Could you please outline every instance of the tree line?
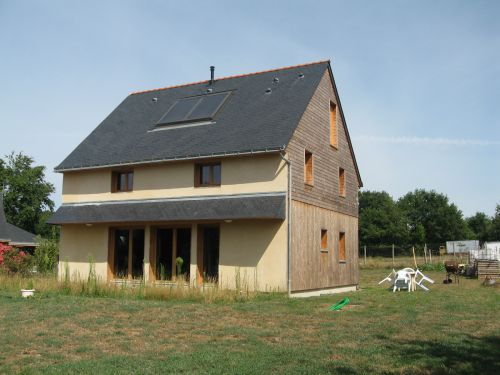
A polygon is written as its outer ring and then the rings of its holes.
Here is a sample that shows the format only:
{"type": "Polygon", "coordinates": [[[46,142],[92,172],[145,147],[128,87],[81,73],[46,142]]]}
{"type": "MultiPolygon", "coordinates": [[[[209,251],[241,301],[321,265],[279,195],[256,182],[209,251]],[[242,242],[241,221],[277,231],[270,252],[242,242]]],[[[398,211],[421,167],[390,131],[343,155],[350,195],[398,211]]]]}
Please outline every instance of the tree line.
{"type": "Polygon", "coordinates": [[[475,239],[482,241],[489,241],[500,240],[500,205],[496,206],[495,214],[492,218],[482,212],[478,212],[473,216],[465,218],[462,213],[455,204],[450,202],[447,196],[432,190],[419,189],[408,193],[396,201],[386,191],[363,191],[359,193],[359,241],[361,246],[389,246],[393,244],[403,247],[412,245],[421,246],[425,244],[443,244],[447,241],[475,239]]]}

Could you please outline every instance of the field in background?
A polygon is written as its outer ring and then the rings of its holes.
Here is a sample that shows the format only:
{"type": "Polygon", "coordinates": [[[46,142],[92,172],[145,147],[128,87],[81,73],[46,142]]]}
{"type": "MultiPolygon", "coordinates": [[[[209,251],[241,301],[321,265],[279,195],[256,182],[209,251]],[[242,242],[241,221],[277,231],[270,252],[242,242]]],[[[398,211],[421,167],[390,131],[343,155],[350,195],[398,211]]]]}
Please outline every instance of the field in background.
{"type": "Polygon", "coordinates": [[[101,298],[77,296],[48,291],[31,300],[20,299],[18,292],[0,283],[0,316],[2,323],[0,330],[0,373],[43,373],[52,374],[81,373],[104,374],[159,373],[217,374],[226,373],[251,374],[275,373],[283,374],[324,373],[354,374],[371,373],[398,374],[489,374],[500,373],[500,324],[497,317],[500,306],[499,289],[481,286],[478,280],[461,279],[460,284],[442,285],[443,272],[425,272],[437,281],[430,292],[393,293],[376,284],[387,274],[385,269],[366,269],[361,271],[361,290],[353,293],[305,299],[289,299],[281,295],[257,295],[239,301],[219,299],[202,303],[188,299],[175,299],[164,301],[146,300],[123,296],[101,298]],[[328,306],[348,295],[352,302],[340,312],[328,312],[328,306]]]}

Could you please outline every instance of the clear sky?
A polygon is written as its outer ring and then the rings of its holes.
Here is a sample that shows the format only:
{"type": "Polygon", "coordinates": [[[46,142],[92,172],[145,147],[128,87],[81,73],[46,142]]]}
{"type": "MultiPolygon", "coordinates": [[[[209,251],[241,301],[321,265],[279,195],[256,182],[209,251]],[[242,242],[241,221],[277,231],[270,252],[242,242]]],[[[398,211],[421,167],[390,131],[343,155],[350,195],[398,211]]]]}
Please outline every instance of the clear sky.
{"type": "Polygon", "coordinates": [[[36,163],[47,166],[47,179],[55,184],[57,191],[53,198],[60,204],[62,176],[51,171],[132,91],[208,79],[210,65],[216,65],[216,76],[232,75],[330,58],[365,188],[371,190],[385,190],[397,198],[416,188],[434,189],[446,194],[467,216],[481,210],[492,216],[496,204],[500,204],[500,1],[429,0],[425,1],[157,1],[40,1],[0,0],[0,155],[21,151],[35,158],[36,163]]]}

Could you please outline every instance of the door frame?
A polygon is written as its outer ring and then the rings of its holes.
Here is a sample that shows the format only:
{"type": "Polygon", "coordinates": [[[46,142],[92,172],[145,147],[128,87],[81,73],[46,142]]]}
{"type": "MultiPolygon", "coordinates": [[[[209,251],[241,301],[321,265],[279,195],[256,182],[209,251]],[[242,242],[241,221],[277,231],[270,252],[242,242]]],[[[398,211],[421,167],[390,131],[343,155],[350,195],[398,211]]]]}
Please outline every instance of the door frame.
{"type": "Polygon", "coordinates": [[[188,229],[192,232],[193,228],[192,225],[158,225],[150,227],[150,236],[149,269],[149,281],[154,282],[157,280],[156,274],[157,254],[157,229],[172,229],[172,258],[172,276],[177,276],[176,273],[177,272],[175,260],[177,256],[177,229],[188,229]]]}
{"type": "Polygon", "coordinates": [[[203,224],[197,226],[197,263],[196,282],[198,286],[203,285],[204,255],[205,251],[204,250],[204,230],[207,228],[217,228],[219,231],[219,258],[220,256],[220,224],[203,224]]]}
{"type": "MultiPolygon", "coordinates": [[[[120,226],[118,227],[110,227],[108,233],[108,275],[108,281],[115,280],[115,236],[117,230],[126,230],[129,232],[128,255],[127,276],[126,280],[132,280],[132,270],[133,238],[133,230],[143,230],[145,236],[146,232],[146,228],[143,226],[126,226],[122,227],[120,226]]],[[[144,278],[144,269],[142,278],[144,278]]],[[[143,261],[143,269],[144,267],[144,258],[143,261]]],[[[144,247],[144,252],[146,250],[144,247]]],[[[145,247],[145,244],[142,245],[145,247]]]]}

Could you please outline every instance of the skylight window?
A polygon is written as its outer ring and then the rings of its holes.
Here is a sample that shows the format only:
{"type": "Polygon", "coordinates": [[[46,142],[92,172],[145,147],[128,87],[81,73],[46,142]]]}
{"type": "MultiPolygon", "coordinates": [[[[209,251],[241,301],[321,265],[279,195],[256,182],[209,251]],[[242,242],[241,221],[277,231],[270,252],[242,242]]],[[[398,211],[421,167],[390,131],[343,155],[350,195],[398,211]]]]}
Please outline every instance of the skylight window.
{"type": "Polygon", "coordinates": [[[162,127],[162,126],[197,122],[207,121],[211,121],[222,106],[225,101],[231,92],[224,92],[222,93],[210,94],[199,96],[186,98],[176,101],[168,111],[161,118],[156,125],[162,127]]]}

